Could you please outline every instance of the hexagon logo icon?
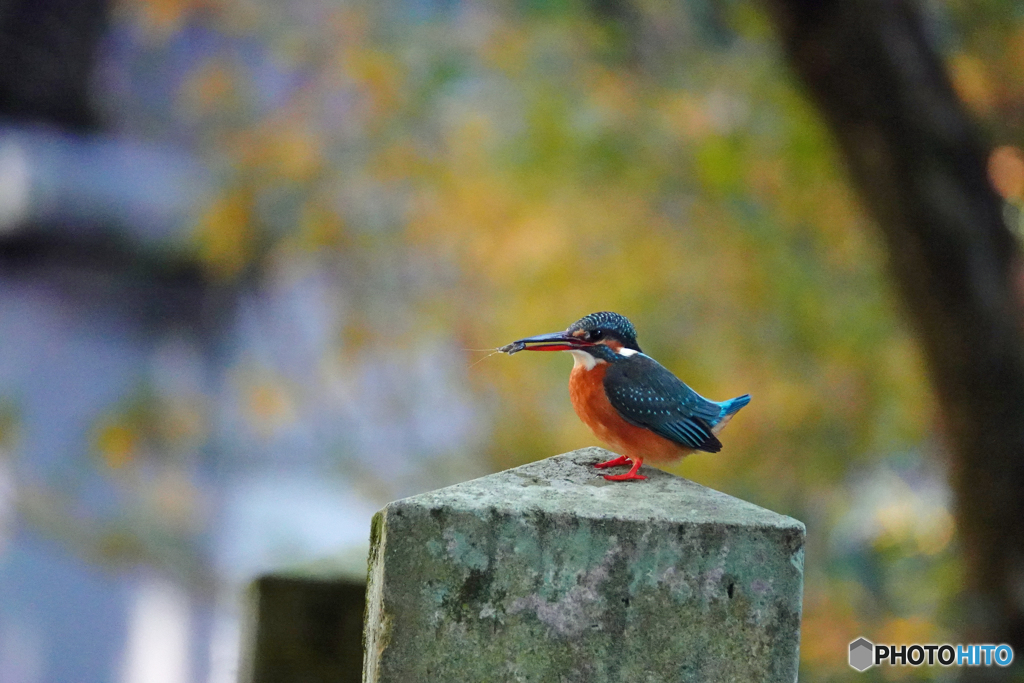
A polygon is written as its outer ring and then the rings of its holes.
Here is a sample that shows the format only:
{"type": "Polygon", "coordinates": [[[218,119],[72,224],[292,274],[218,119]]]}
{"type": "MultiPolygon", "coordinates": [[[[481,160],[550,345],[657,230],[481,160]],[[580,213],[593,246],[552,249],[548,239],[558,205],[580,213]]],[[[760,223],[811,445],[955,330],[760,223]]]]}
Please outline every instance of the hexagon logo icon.
{"type": "Polygon", "coordinates": [[[873,655],[874,645],[869,641],[861,637],[849,644],[849,665],[858,671],[862,672],[869,668],[873,665],[873,655]]]}

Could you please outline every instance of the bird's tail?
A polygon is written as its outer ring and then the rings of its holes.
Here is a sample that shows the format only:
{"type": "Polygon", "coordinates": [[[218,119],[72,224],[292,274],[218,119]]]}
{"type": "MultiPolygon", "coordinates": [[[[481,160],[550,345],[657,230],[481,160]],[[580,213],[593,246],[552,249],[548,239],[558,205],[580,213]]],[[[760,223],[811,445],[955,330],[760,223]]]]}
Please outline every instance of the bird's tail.
{"type": "Polygon", "coordinates": [[[750,402],[751,398],[750,394],[745,394],[721,403],[722,409],[722,417],[725,417],[733,415],[750,402]]]}

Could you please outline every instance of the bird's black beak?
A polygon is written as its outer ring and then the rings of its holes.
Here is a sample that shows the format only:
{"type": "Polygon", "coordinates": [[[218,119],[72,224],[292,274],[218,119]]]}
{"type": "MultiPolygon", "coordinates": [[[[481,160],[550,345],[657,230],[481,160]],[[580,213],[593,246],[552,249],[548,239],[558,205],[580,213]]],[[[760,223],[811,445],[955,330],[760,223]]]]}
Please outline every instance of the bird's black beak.
{"type": "Polygon", "coordinates": [[[553,333],[540,335],[515,341],[498,349],[510,355],[522,350],[545,351],[558,351],[569,350],[595,345],[591,342],[588,342],[564,332],[553,333]]]}

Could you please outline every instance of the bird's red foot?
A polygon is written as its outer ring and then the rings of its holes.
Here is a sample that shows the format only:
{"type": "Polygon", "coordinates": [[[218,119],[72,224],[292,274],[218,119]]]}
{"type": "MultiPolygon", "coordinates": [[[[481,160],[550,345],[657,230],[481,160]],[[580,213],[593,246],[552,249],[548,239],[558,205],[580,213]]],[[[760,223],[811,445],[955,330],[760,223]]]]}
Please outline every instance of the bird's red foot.
{"type": "Polygon", "coordinates": [[[595,464],[594,467],[602,469],[622,465],[632,464],[632,460],[625,456],[619,456],[607,461],[595,464]]]}
{"type": "Polygon", "coordinates": [[[639,480],[646,479],[646,477],[637,473],[643,462],[643,458],[633,458],[631,459],[624,456],[620,457],[627,462],[632,461],[632,467],[627,473],[614,475],[604,475],[604,479],[612,481],[639,480]]]}

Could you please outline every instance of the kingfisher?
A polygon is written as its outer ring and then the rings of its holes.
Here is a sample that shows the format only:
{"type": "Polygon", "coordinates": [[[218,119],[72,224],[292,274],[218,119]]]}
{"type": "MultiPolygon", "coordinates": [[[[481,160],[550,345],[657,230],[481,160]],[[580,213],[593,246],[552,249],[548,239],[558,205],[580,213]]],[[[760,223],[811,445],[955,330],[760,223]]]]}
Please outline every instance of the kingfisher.
{"type": "Polygon", "coordinates": [[[702,397],[654,359],[643,353],[637,341],[635,328],[626,317],[612,312],[597,312],[579,319],[564,331],[516,340],[498,350],[510,355],[522,350],[541,351],[568,351],[575,359],[569,382],[570,398],[575,412],[597,437],[621,453],[619,457],[594,465],[600,469],[630,464],[629,472],[603,476],[608,480],[618,481],[647,479],[638,472],[645,459],[661,464],[674,463],[694,451],[718,452],[723,447],[717,436],[739,410],[750,402],[749,393],[719,403],[702,397]]]}

